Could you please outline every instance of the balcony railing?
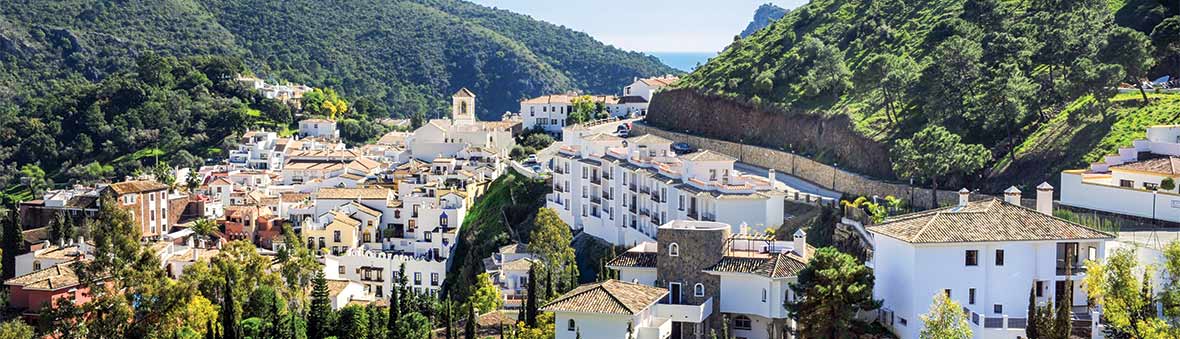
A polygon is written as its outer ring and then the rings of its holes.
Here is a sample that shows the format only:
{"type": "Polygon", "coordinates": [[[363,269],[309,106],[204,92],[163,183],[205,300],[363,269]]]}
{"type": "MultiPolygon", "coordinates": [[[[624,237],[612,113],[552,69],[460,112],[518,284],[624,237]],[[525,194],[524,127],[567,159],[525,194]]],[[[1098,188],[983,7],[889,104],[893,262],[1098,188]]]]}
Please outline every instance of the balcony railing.
{"type": "Polygon", "coordinates": [[[716,221],[716,217],[715,214],[709,213],[702,213],[701,216],[701,220],[704,221],[716,221]]]}
{"type": "Polygon", "coordinates": [[[689,209],[687,214],[688,218],[696,220],[697,219],[699,219],[699,215],[696,209],[689,209]]]}
{"type": "Polygon", "coordinates": [[[591,202],[595,204],[601,204],[601,198],[596,196],[590,198],[591,202]]]}
{"type": "Polygon", "coordinates": [[[670,303],[667,298],[663,298],[657,305],[655,309],[656,316],[662,318],[668,318],[674,321],[683,322],[698,323],[708,318],[711,314],[713,310],[713,299],[711,298],[699,304],[684,302],[677,304],[670,303]]]}
{"type": "Polygon", "coordinates": [[[1056,275],[1060,276],[1081,274],[1086,272],[1086,268],[1083,264],[1075,263],[1071,265],[1066,264],[1064,261],[1059,259],[1056,266],[1056,275]]]}
{"type": "Polygon", "coordinates": [[[601,179],[597,177],[592,177],[590,180],[592,184],[597,185],[601,185],[601,179]]]}
{"type": "Polygon", "coordinates": [[[629,185],[628,186],[630,191],[635,192],[637,191],[637,185],[633,183],[629,185]]]}

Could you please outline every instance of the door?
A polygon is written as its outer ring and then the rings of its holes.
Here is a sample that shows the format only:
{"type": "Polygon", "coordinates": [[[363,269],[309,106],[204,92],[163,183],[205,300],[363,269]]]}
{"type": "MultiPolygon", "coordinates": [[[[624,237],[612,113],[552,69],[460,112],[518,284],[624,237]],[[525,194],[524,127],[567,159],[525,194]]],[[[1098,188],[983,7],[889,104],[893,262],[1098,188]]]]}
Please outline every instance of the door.
{"type": "Polygon", "coordinates": [[[669,283],[669,304],[681,304],[682,300],[681,287],[681,283],[669,283]]]}

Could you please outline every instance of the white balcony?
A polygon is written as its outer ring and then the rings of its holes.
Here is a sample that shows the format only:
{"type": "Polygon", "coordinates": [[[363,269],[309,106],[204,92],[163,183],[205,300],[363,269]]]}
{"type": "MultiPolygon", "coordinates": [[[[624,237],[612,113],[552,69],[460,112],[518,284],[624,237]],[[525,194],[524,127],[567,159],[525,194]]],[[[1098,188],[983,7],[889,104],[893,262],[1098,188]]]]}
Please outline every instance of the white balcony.
{"type": "Polygon", "coordinates": [[[709,317],[713,310],[713,299],[709,298],[703,303],[699,305],[683,304],[673,304],[663,303],[667,301],[662,299],[661,303],[656,304],[655,311],[656,316],[662,318],[667,318],[673,321],[682,322],[698,323],[709,317]]]}
{"type": "Polygon", "coordinates": [[[667,339],[671,334],[673,321],[666,319],[656,318],[647,326],[642,326],[637,328],[637,334],[636,339],[667,339]]]}

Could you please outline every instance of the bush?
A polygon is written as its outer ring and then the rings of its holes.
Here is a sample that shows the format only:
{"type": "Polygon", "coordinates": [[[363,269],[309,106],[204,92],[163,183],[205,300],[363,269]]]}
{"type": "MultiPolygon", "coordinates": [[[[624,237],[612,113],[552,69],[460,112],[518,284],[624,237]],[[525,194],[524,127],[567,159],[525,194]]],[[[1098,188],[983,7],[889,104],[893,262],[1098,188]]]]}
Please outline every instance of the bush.
{"type": "Polygon", "coordinates": [[[531,147],[535,149],[542,149],[547,147],[553,143],[554,139],[547,134],[541,133],[534,133],[527,136],[523,144],[523,145],[527,147],[531,147]]]}
{"type": "Polygon", "coordinates": [[[1174,179],[1169,177],[1170,178],[1165,178],[1161,181],[1160,188],[1166,191],[1170,191],[1176,188],[1176,185],[1174,179]]]}

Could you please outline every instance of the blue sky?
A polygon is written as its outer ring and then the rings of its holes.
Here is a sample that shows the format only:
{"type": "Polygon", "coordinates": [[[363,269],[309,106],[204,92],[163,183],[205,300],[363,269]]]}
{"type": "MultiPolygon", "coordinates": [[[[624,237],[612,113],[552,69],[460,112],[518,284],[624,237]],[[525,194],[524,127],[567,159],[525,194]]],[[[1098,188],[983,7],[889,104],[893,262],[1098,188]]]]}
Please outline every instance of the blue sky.
{"type": "Polygon", "coordinates": [[[470,0],[477,3],[528,15],[534,18],[588,33],[603,42],[627,50],[649,52],[717,52],[732,41],[733,36],[741,32],[752,19],[754,11],[759,5],[769,2],[785,8],[796,8],[808,0],[583,0],[579,1],[561,0],[470,0]]]}

